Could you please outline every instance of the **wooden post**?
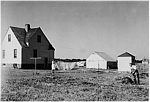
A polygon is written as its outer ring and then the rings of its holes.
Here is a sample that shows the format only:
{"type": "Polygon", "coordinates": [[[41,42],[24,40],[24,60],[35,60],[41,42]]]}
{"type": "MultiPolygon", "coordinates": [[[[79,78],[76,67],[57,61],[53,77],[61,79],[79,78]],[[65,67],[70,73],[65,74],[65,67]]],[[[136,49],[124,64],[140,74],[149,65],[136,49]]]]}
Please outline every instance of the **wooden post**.
{"type": "Polygon", "coordinates": [[[99,71],[99,59],[98,61],[98,73],[99,71]]]}
{"type": "Polygon", "coordinates": [[[41,57],[34,57],[36,58],[33,57],[29,59],[34,59],[35,61],[35,75],[36,73],[36,61],[37,59],[41,59],[41,57]]]}

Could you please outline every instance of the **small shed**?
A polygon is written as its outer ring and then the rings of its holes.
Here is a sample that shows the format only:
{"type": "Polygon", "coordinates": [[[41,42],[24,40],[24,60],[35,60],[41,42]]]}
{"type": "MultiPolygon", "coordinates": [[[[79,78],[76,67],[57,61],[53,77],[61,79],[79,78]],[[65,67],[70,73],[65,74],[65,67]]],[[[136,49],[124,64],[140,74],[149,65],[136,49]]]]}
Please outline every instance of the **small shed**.
{"type": "Polygon", "coordinates": [[[118,71],[131,71],[130,63],[135,63],[135,56],[127,52],[124,53],[118,56],[118,71]]]}
{"type": "Polygon", "coordinates": [[[143,58],[142,60],[142,64],[149,64],[149,59],[147,58],[143,58]]]}
{"type": "Polygon", "coordinates": [[[100,69],[98,68],[103,69],[116,69],[117,67],[117,62],[112,58],[104,52],[96,52],[94,51],[86,60],[86,67],[89,68],[95,68],[100,69]]]}

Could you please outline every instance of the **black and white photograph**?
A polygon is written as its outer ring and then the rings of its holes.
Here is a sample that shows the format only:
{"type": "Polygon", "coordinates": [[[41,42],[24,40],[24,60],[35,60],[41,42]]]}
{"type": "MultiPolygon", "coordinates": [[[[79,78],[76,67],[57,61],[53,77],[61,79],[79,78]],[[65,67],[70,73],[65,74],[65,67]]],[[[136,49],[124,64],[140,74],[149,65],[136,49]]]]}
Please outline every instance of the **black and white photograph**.
{"type": "Polygon", "coordinates": [[[54,1],[50,0],[42,1],[27,1],[23,0],[17,1],[13,1],[1,0],[1,69],[1,101],[145,101],[149,102],[149,0],[144,1],[140,0],[135,1],[121,0],[114,1],[112,0],[85,0],[81,1],[61,0],[54,1]]]}

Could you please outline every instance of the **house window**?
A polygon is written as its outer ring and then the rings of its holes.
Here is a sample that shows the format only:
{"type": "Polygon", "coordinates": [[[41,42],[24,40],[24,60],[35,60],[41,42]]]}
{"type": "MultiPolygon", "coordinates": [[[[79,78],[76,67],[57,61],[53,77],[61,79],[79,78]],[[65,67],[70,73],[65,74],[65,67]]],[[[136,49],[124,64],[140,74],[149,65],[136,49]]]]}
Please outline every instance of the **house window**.
{"type": "Polygon", "coordinates": [[[8,37],[8,42],[12,41],[11,40],[11,34],[9,34],[8,37]]]}
{"type": "Polygon", "coordinates": [[[5,58],[5,50],[3,50],[3,58],[5,58]]]}
{"type": "Polygon", "coordinates": [[[14,58],[17,58],[17,49],[14,49],[14,58]]]}
{"type": "Polygon", "coordinates": [[[37,42],[41,42],[41,35],[37,35],[37,42]]]}
{"type": "Polygon", "coordinates": [[[37,57],[37,49],[34,49],[33,52],[33,57],[37,57]]]}

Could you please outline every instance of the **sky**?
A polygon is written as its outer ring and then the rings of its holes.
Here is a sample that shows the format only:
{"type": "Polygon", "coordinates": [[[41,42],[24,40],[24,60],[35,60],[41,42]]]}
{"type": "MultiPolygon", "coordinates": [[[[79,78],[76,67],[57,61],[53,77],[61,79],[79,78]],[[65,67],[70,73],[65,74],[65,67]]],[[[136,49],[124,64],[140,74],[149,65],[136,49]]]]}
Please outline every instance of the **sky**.
{"type": "Polygon", "coordinates": [[[55,48],[55,58],[78,58],[85,59],[94,51],[107,53],[110,56],[115,59],[121,54],[127,51],[128,52],[136,56],[136,59],[141,59],[145,57],[149,57],[149,1],[1,1],[1,39],[2,41],[9,27],[12,26],[24,28],[26,24],[30,24],[31,28],[41,27],[44,33],[48,38],[50,42],[55,48]]]}

